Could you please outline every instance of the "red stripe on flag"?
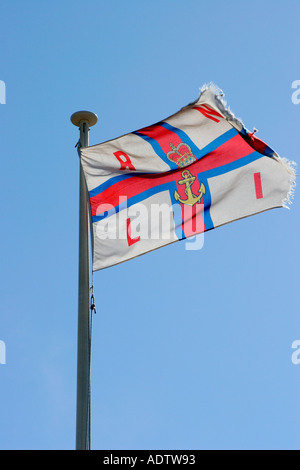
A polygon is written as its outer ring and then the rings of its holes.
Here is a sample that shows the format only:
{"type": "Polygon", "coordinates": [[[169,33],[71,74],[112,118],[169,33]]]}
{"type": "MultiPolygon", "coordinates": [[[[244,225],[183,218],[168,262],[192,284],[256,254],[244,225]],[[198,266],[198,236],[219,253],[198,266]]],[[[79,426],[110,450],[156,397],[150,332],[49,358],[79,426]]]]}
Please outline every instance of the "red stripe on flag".
{"type": "MultiPolygon", "coordinates": [[[[109,204],[115,207],[119,205],[119,197],[121,196],[128,199],[140,193],[149,189],[163,184],[181,179],[181,173],[183,168],[164,173],[139,175],[131,176],[133,177],[121,181],[115,184],[98,194],[90,198],[92,215],[98,215],[104,212],[102,207],[98,208],[103,204],[109,204]]],[[[248,155],[254,151],[239,134],[235,136],[213,151],[207,154],[206,156],[190,165],[189,168],[193,174],[199,173],[219,167],[235,161],[248,155]]]]}
{"type": "Polygon", "coordinates": [[[192,168],[196,168],[197,173],[206,171],[211,170],[235,161],[244,157],[248,155],[253,152],[253,149],[246,143],[242,137],[238,134],[214,150],[198,161],[193,164],[192,168]]]}
{"type": "Polygon", "coordinates": [[[186,237],[190,237],[205,231],[205,227],[203,217],[203,203],[201,199],[201,204],[196,203],[194,206],[184,205],[186,204],[181,204],[182,218],[182,229],[186,237]]]}
{"type": "Polygon", "coordinates": [[[172,150],[171,142],[176,148],[182,141],[179,136],[175,133],[167,129],[160,125],[152,125],[152,126],[144,128],[138,131],[139,134],[145,135],[157,141],[160,146],[165,154],[166,154],[172,150]]]}
{"type": "Polygon", "coordinates": [[[255,185],[256,197],[258,199],[263,198],[262,184],[261,179],[261,174],[259,171],[258,173],[254,173],[254,181],[255,185]]]}
{"type": "Polygon", "coordinates": [[[244,135],[244,138],[249,145],[251,145],[253,149],[262,154],[264,154],[266,150],[268,147],[266,143],[260,139],[255,136],[254,133],[249,133],[251,134],[244,135]]]}

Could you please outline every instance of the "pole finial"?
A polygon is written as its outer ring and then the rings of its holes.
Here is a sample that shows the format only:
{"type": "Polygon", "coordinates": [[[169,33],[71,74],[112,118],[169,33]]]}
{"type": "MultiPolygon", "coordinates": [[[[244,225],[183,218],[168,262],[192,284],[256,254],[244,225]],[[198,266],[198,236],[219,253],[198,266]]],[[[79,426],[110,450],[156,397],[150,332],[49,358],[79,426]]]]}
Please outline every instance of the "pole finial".
{"type": "Polygon", "coordinates": [[[71,121],[75,126],[80,127],[80,123],[83,122],[87,122],[90,127],[95,125],[96,124],[98,120],[98,116],[92,112],[88,111],[79,111],[72,114],[70,120],[71,118],[71,121]]]}

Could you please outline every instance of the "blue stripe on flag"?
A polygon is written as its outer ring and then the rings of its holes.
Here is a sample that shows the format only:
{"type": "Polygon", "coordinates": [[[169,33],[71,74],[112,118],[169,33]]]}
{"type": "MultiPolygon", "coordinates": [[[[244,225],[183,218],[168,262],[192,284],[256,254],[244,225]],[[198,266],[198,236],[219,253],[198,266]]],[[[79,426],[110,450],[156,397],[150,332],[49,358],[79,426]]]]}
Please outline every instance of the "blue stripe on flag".
{"type": "MultiPolygon", "coordinates": [[[[202,149],[200,150],[187,135],[181,130],[172,126],[167,123],[163,122],[159,125],[177,134],[180,138],[182,140],[190,146],[192,151],[198,160],[202,158],[209,153],[238,134],[238,132],[233,128],[223,134],[202,149]]],[[[89,192],[90,197],[96,196],[109,187],[118,182],[128,178],[146,174],[140,172],[123,174],[116,176],[109,179],[89,192]]],[[[159,156],[169,165],[171,169],[179,169],[175,162],[169,161],[157,141],[145,135],[139,134],[137,131],[132,133],[137,135],[150,143],[157,154],[159,156]]],[[[151,175],[156,173],[147,173],[151,175]]]]}
{"type": "Polygon", "coordinates": [[[176,128],[165,122],[162,122],[160,125],[168,130],[173,132],[177,134],[182,141],[190,146],[193,153],[197,158],[199,160],[232,138],[238,135],[238,131],[233,128],[227,131],[223,134],[215,139],[207,145],[201,149],[199,149],[186,133],[180,129],[176,128]]]}
{"type": "Polygon", "coordinates": [[[108,180],[92,190],[89,191],[89,197],[92,197],[97,195],[111,186],[120,181],[124,180],[133,176],[132,174],[123,174],[108,179],[108,180]]]}
{"type": "Polygon", "coordinates": [[[170,161],[167,157],[165,153],[157,141],[151,137],[144,134],[142,134],[137,131],[133,132],[133,134],[134,134],[148,142],[152,147],[154,151],[170,168],[171,169],[176,169],[178,168],[175,162],[170,161]]]}
{"type": "Polygon", "coordinates": [[[110,210],[103,213],[104,214],[92,216],[92,222],[94,223],[121,211],[122,210],[127,207],[128,208],[135,204],[139,203],[153,195],[166,190],[169,189],[170,181],[166,183],[152,188],[147,189],[147,190],[136,195],[128,199],[120,205],[118,205],[110,210]]]}
{"type": "Polygon", "coordinates": [[[207,180],[203,173],[200,173],[196,176],[198,176],[199,186],[202,182],[203,183],[205,187],[205,195],[204,193],[202,197],[203,199],[204,208],[203,217],[204,225],[206,230],[210,230],[210,229],[214,228],[210,213],[211,201],[211,195],[209,186],[207,180]]]}
{"type": "Polygon", "coordinates": [[[263,155],[255,151],[248,155],[230,163],[221,166],[198,174],[202,177],[207,179],[216,176],[221,175],[223,174],[242,167],[252,162],[261,158],[263,158],[263,155]]]}
{"type": "Polygon", "coordinates": [[[181,205],[175,198],[174,194],[177,189],[177,186],[175,180],[170,186],[169,188],[170,192],[170,197],[172,205],[173,211],[173,216],[175,229],[175,233],[178,239],[181,240],[185,238],[182,225],[183,223],[181,205]]]}
{"type": "MultiPolygon", "coordinates": [[[[250,163],[264,157],[259,153],[255,151],[254,152],[240,159],[217,168],[200,173],[197,174],[200,184],[202,181],[206,188],[206,192],[203,196],[204,208],[204,223],[207,230],[214,228],[210,214],[211,196],[207,179],[223,174],[242,167],[250,163]]],[[[129,207],[144,200],[153,195],[166,190],[169,190],[172,204],[176,202],[173,196],[176,188],[176,182],[172,181],[149,189],[130,198],[125,202],[106,212],[100,215],[92,216],[92,223],[99,221],[116,213],[127,207],[129,207]]],[[[178,214],[174,214],[176,218],[175,223],[176,227],[179,226],[180,222],[178,214]]],[[[179,227],[176,233],[178,239],[182,239],[179,233],[179,227]]]]}

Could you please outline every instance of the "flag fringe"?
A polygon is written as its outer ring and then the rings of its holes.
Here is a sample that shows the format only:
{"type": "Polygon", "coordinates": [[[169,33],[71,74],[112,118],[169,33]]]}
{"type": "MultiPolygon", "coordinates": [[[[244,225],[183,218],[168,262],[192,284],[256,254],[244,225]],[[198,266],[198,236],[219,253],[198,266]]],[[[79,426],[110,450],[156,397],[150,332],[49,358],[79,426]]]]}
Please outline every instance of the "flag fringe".
{"type": "Polygon", "coordinates": [[[193,106],[196,104],[200,104],[202,101],[206,102],[208,101],[215,105],[217,109],[224,117],[228,121],[240,132],[245,128],[245,127],[241,118],[237,118],[227,103],[224,97],[225,95],[222,89],[212,82],[203,85],[200,89],[200,94],[198,98],[192,103],[188,106],[193,106]]]}
{"type": "Polygon", "coordinates": [[[290,188],[286,198],[282,201],[284,209],[285,208],[290,209],[290,205],[292,204],[295,192],[296,186],[296,170],[297,166],[296,162],[287,159],[279,156],[277,157],[280,162],[286,169],[289,174],[290,178],[290,188]]]}
{"type": "MultiPolygon", "coordinates": [[[[215,83],[211,82],[203,85],[200,89],[200,95],[195,101],[187,106],[194,106],[195,104],[199,104],[204,101],[208,101],[215,105],[217,109],[232,126],[238,130],[238,132],[244,132],[249,133],[241,118],[236,117],[224,98],[224,92],[215,83]]],[[[297,165],[295,161],[291,161],[285,158],[281,157],[274,151],[273,157],[281,164],[285,167],[290,177],[290,188],[285,199],[282,202],[283,207],[290,209],[294,196],[296,185],[296,173],[297,165]]]]}

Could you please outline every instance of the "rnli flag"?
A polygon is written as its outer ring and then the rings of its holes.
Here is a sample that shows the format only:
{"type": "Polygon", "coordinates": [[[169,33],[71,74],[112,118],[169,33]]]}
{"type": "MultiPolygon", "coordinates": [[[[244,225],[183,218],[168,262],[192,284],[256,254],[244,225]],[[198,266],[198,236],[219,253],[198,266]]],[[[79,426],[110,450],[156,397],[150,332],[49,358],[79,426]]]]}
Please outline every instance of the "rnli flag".
{"type": "Polygon", "coordinates": [[[294,164],[282,158],[265,143],[247,130],[241,120],[236,118],[227,106],[221,93],[214,85],[203,86],[198,99],[166,119],[123,136],[97,145],[79,149],[80,156],[89,195],[92,231],[93,271],[112,266],[176,241],[188,238],[236,220],[278,207],[288,206],[295,186],[295,171],[294,164]]]}

